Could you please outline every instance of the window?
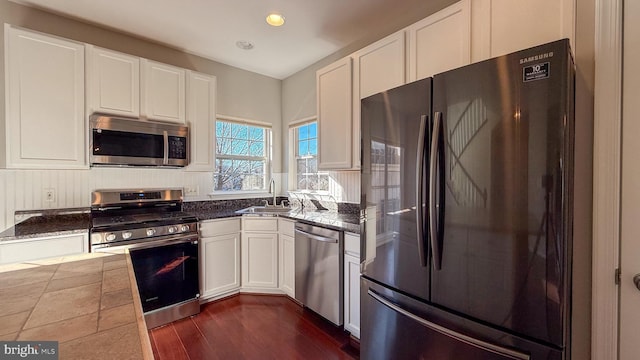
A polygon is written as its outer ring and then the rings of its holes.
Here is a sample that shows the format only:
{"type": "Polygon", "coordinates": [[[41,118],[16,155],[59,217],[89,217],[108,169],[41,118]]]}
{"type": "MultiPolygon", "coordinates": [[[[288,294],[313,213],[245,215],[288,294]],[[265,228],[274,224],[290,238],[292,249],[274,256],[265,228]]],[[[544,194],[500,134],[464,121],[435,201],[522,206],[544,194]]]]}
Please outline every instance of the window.
{"type": "Polygon", "coordinates": [[[318,172],[317,163],[318,146],[317,129],[317,122],[311,122],[293,128],[295,151],[296,185],[296,190],[324,191],[328,190],[329,181],[327,173],[318,172]]]}
{"type": "Polygon", "coordinates": [[[270,145],[271,129],[267,127],[217,119],[216,124],[216,154],[214,176],[214,191],[238,191],[265,190],[267,175],[270,171],[270,145]]]}

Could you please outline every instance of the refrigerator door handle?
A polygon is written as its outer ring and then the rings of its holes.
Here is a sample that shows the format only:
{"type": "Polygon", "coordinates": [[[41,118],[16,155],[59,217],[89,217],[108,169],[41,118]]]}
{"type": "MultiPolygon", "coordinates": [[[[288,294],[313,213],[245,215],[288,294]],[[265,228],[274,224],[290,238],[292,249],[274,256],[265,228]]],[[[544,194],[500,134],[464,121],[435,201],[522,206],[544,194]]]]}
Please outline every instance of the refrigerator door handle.
{"type": "Polygon", "coordinates": [[[429,321],[410,312],[394,304],[370,289],[368,289],[368,295],[390,309],[407,317],[436,332],[480,349],[494,353],[504,357],[510,358],[516,360],[530,360],[530,355],[522,353],[478,339],[465,335],[445,327],[429,321]]]}
{"type": "Polygon", "coordinates": [[[420,262],[423,267],[427,267],[427,258],[424,247],[424,234],[423,205],[423,183],[424,161],[425,139],[427,115],[423,115],[421,116],[416,159],[416,216],[417,240],[420,262]]]}
{"type": "Polygon", "coordinates": [[[433,265],[435,270],[440,270],[442,266],[441,261],[441,255],[438,237],[438,224],[437,222],[439,214],[438,205],[436,201],[437,196],[436,192],[438,172],[437,170],[439,145],[442,125],[442,112],[435,112],[433,131],[432,130],[433,135],[431,139],[429,181],[429,230],[431,250],[433,258],[433,265]]]}

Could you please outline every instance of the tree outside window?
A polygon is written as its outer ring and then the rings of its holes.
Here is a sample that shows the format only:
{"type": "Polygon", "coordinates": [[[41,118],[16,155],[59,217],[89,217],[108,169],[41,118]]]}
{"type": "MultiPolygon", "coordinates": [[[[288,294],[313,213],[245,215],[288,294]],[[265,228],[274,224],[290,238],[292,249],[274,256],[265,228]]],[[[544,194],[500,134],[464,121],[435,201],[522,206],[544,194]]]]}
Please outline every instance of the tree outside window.
{"type": "Polygon", "coordinates": [[[270,165],[269,151],[271,130],[266,127],[229,121],[216,120],[216,155],[214,177],[214,191],[236,191],[265,190],[267,176],[270,165]]]}

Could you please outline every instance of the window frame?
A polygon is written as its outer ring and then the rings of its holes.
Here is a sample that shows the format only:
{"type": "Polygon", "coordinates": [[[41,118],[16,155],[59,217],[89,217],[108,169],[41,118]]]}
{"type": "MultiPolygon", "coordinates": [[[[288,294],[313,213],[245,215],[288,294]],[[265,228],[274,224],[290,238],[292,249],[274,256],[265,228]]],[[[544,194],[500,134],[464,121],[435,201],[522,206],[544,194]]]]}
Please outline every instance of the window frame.
{"type": "MultiPolygon", "coordinates": [[[[300,127],[308,125],[315,122],[317,124],[318,121],[316,116],[310,117],[291,122],[289,125],[289,184],[288,188],[290,192],[316,194],[320,194],[325,195],[330,193],[330,184],[326,190],[320,190],[298,189],[298,166],[297,164],[298,160],[306,159],[315,157],[316,161],[317,161],[319,154],[311,155],[299,156],[297,152],[297,147],[299,140],[298,130],[300,127]]],[[[325,175],[329,178],[329,173],[326,171],[321,171],[319,170],[315,173],[325,175]]],[[[319,150],[319,133],[317,133],[315,138],[317,142],[317,147],[319,150]]]]}
{"type": "Polygon", "coordinates": [[[269,181],[273,176],[272,170],[273,154],[273,125],[269,123],[260,121],[235,117],[220,115],[218,114],[214,120],[213,133],[214,146],[213,155],[213,169],[211,181],[212,190],[211,195],[224,195],[257,193],[261,194],[268,193],[268,187],[269,181]],[[234,124],[258,127],[264,129],[265,133],[264,139],[265,153],[265,157],[259,157],[247,155],[240,155],[226,154],[221,156],[217,151],[218,149],[217,144],[218,140],[217,131],[217,125],[218,121],[234,124]],[[217,161],[221,159],[226,160],[231,160],[264,161],[264,176],[263,187],[260,189],[234,190],[219,190],[215,189],[215,181],[217,161]]]}

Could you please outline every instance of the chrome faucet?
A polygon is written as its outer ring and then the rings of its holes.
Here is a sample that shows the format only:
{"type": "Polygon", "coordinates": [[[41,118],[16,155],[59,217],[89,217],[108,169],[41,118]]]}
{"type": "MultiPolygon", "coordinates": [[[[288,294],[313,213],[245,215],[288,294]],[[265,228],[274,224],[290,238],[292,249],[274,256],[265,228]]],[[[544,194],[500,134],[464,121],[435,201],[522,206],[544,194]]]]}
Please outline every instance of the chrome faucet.
{"type": "Polygon", "coordinates": [[[271,178],[269,185],[269,193],[272,193],[273,195],[273,206],[276,206],[276,188],[275,179],[273,178],[271,178]]]}

